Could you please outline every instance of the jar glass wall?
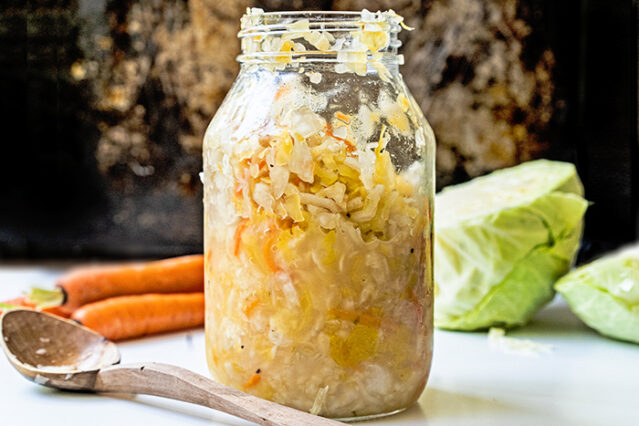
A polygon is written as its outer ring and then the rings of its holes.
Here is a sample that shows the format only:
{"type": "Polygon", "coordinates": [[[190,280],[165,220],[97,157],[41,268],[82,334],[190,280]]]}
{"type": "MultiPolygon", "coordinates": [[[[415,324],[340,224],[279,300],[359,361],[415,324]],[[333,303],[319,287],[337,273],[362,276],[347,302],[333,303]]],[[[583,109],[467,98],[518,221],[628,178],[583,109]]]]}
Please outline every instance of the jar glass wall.
{"type": "Polygon", "coordinates": [[[206,310],[207,359],[213,376],[221,382],[264,398],[328,417],[348,418],[381,415],[406,408],[418,398],[428,378],[432,349],[432,205],[434,185],[434,135],[397,70],[402,58],[397,52],[401,18],[391,12],[333,13],[326,12],[266,13],[253,9],[244,18],[239,36],[242,42],[241,72],[207,130],[204,143],[206,310]]]}

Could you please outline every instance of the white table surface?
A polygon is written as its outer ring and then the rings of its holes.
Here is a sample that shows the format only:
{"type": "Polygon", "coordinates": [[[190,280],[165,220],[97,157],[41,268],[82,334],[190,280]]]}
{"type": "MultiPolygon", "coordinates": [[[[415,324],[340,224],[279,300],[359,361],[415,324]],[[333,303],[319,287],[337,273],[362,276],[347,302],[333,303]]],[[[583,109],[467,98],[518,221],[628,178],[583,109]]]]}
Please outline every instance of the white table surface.
{"type": "MultiPolygon", "coordinates": [[[[509,353],[490,345],[486,333],[435,332],[435,347],[432,371],[426,390],[416,404],[405,412],[392,417],[357,424],[425,425],[639,425],[639,346],[603,338],[584,326],[569,310],[565,303],[559,297],[542,310],[529,326],[507,333],[511,337],[524,338],[552,346],[552,352],[531,356],[509,353]]],[[[105,396],[60,392],[28,382],[13,369],[4,357],[0,354],[0,422],[9,425],[134,425],[246,425],[251,424],[207,408],[150,396],[105,396]]],[[[175,364],[207,375],[203,330],[194,330],[120,343],[122,362],[154,361],[175,364]]],[[[59,266],[0,263],[0,300],[11,298],[33,285],[50,287],[61,270],[59,266]]]]}

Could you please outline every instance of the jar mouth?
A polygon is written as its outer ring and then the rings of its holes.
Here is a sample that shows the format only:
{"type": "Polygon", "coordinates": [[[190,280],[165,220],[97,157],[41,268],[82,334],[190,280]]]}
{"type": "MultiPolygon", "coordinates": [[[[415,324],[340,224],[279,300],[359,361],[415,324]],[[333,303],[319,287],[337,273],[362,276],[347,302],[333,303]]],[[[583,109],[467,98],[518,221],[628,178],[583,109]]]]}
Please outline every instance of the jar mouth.
{"type": "Polygon", "coordinates": [[[265,12],[259,8],[248,9],[241,21],[241,28],[238,35],[242,45],[242,54],[237,57],[239,62],[267,62],[272,61],[281,63],[310,62],[343,62],[380,61],[402,63],[397,51],[401,43],[396,35],[404,28],[408,28],[403,23],[403,18],[391,10],[375,13],[364,10],[360,12],[350,11],[305,11],[265,12]]]}
{"type": "Polygon", "coordinates": [[[248,10],[242,18],[242,26],[237,38],[241,38],[263,35],[274,35],[288,33],[302,32],[304,31],[289,25],[308,19],[310,30],[345,32],[354,31],[362,29],[362,25],[367,23],[386,24],[382,28],[389,33],[399,33],[402,28],[399,24],[403,19],[391,11],[373,13],[366,11],[359,12],[355,11],[303,11],[265,12],[254,8],[248,10]]]}

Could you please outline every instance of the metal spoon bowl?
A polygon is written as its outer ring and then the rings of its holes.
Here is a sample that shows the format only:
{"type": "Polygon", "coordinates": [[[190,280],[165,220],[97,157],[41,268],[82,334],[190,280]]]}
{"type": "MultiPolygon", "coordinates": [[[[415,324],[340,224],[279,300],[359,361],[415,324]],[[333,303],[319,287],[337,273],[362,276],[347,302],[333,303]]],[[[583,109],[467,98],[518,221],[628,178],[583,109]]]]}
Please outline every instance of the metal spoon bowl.
{"type": "Polygon", "coordinates": [[[78,390],[94,392],[113,392],[154,395],[203,405],[264,425],[284,425],[288,426],[313,425],[345,425],[339,422],[317,416],[252,396],[221,384],[180,367],[156,363],[147,363],[119,365],[120,355],[117,346],[100,335],[71,321],[29,309],[16,309],[4,313],[0,319],[0,343],[11,364],[26,378],[42,385],[65,390],[78,390]]]}

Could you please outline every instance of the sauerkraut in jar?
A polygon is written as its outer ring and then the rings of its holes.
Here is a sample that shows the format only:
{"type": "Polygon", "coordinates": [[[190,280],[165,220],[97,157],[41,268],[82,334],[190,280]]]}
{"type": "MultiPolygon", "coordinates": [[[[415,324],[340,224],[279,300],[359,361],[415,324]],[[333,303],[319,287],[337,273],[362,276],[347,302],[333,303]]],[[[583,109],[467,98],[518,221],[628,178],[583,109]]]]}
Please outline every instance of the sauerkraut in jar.
{"type": "Polygon", "coordinates": [[[377,416],[398,412],[413,403],[423,391],[429,372],[432,349],[432,206],[434,179],[434,135],[397,70],[403,59],[397,52],[403,19],[393,12],[298,12],[268,13],[252,8],[243,18],[239,37],[242,43],[241,72],[207,130],[204,143],[206,306],[207,360],[213,376],[220,382],[261,397],[319,415],[346,419],[377,416]]]}

